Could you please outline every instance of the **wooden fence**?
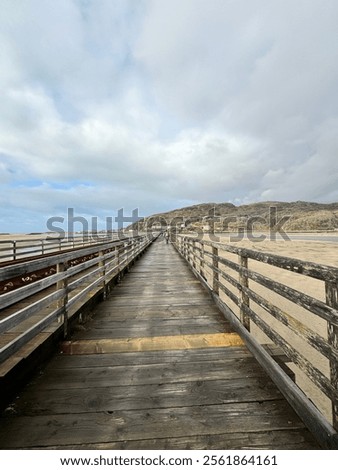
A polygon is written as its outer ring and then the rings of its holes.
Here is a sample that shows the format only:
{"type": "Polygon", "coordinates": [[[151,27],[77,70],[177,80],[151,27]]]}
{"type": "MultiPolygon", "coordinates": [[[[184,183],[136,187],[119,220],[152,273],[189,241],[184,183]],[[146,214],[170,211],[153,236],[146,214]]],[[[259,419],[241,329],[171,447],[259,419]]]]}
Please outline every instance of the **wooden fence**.
{"type": "Polygon", "coordinates": [[[95,245],[99,243],[106,243],[118,239],[119,233],[112,233],[109,235],[94,233],[88,233],[88,234],[60,237],[51,235],[41,238],[34,236],[27,238],[22,237],[15,239],[8,239],[0,240],[0,263],[9,261],[13,261],[29,257],[33,257],[59,251],[74,249],[82,247],[95,245]]]}
{"type": "Polygon", "coordinates": [[[338,428],[338,269],[323,265],[213,242],[196,239],[178,234],[174,241],[175,247],[188,262],[196,275],[210,292],[218,306],[241,335],[254,355],[296,410],[307,426],[317,436],[324,446],[337,448],[338,444],[337,432],[338,428]],[[252,332],[253,328],[260,331],[287,356],[288,364],[294,370],[304,374],[324,396],[330,400],[332,407],[332,416],[324,416],[305,391],[300,389],[271,356],[252,332]],[[325,289],[326,302],[270,278],[268,275],[257,272],[257,266],[265,264],[275,268],[281,272],[285,270],[320,281],[325,289]],[[303,321],[302,316],[297,314],[299,308],[303,309],[314,318],[327,323],[326,334],[320,334],[315,327],[310,326],[317,322],[303,321]],[[312,362],[311,355],[296,346],[301,343],[306,345],[305,351],[313,350],[328,362],[326,374],[312,362]],[[276,303],[271,302],[271,296],[263,294],[272,293],[272,298],[281,298],[287,301],[288,308],[282,308],[276,303]],[[251,263],[255,266],[255,270],[250,269],[251,263]]]}
{"type": "Polygon", "coordinates": [[[144,251],[152,241],[144,235],[131,238],[88,247],[68,252],[60,253],[30,261],[23,261],[0,268],[0,282],[18,278],[28,279],[29,283],[10,292],[6,292],[0,296],[0,333],[1,337],[0,350],[0,364],[9,358],[41,332],[53,324],[59,328],[63,326],[65,336],[68,331],[68,320],[94,293],[101,292],[105,297],[110,281],[117,276],[144,251]],[[40,273],[40,279],[34,281],[34,276],[36,272],[40,273]]]}

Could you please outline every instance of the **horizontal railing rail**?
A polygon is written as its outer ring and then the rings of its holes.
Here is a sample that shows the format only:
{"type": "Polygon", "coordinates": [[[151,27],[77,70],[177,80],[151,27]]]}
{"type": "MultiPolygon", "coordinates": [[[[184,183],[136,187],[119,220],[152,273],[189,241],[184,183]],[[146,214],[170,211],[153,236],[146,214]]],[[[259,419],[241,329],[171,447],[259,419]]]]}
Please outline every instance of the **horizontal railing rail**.
{"type": "Polygon", "coordinates": [[[153,240],[146,236],[138,236],[118,241],[112,241],[95,246],[91,246],[30,261],[24,261],[12,265],[0,267],[0,281],[6,282],[19,276],[27,277],[32,282],[34,272],[46,270],[47,276],[0,295],[0,333],[1,337],[0,358],[0,365],[51,324],[57,322],[57,326],[64,329],[64,337],[68,332],[68,322],[71,309],[73,309],[72,315],[93,295],[99,291],[106,297],[109,287],[109,282],[129,266],[147,247],[153,240]],[[15,330],[21,325],[22,330],[19,334],[15,334],[15,330]],[[27,321],[27,327],[22,323],[27,321]],[[24,305],[20,304],[24,300],[24,305]]]}
{"type": "Polygon", "coordinates": [[[282,256],[242,248],[181,235],[176,235],[173,241],[176,248],[190,265],[194,272],[208,289],[224,314],[246,341],[248,347],[273,379],[307,425],[317,436],[324,446],[338,449],[338,268],[323,265],[282,256]],[[328,415],[318,404],[314,407],[312,393],[301,385],[296,385],[281,366],[268,354],[259,337],[263,333],[263,338],[279,348],[288,357],[288,365],[295,372],[298,383],[298,375],[303,374],[313,384],[314,390],[319,390],[331,404],[332,414],[328,415]],[[324,296],[323,300],[284,284],[278,279],[278,273],[285,270],[314,279],[322,284],[324,296]],[[325,333],[316,329],[317,321],[326,323],[325,333]],[[274,275],[266,274],[267,265],[273,267],[274,275]],[[250,268],[252,262],[255,269],[250,268]]]}
{"type": "Polygon", "coordinates": [[[127,237],[122,233],[112,232],[111,234],[91,233],[85,233],[81,235],[76,235],[60,237],[56,235],[46,235],[45,237],[38,238],[34,236],[27,238],[6,239],[0,240],[0,263],[11,261],[21,260],[29,257],[40,256],[59,251],[75,249],[82,247],[94,245],[107,242],[121,240],[127,237]]]}

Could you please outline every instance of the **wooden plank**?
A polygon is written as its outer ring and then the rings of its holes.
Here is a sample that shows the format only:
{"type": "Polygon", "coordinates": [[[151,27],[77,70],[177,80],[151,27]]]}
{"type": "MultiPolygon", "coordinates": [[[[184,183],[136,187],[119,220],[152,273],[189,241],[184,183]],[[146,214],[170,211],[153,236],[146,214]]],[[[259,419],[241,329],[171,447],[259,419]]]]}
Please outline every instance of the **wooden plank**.
{"type": "Polygon", "coordinates": [[[28,342],[17,352],[15,356],[12,356],[1,364],[0,365],[0,377],[5,377],[11,370],[14,367],[23,359],[25,359],[38,347],[47,340],[50,334],[43,332],[35,336],[32,340],[28,342]]]}
{"type": "Polygon", "coordinates": [[[247,294],[256,304],[260,306],[298,336],[326,357],[330,359],[331,357],[338,361],[338,351],[333,348],[324,338],[290,315],[268,301],[261,296],[250,289],[243,288],[247,294]]]}
{"type": "Polygon", "coordinates": [[[49,287],[62,279],[63,274],[55,274],[40,280],[28,285],[22,287],[15,290],[1,295],[1,309],[3,309],[26,298],[39,292],[49,287]]]}
{"type": "Polygon", "coordinates": [[[219,259],[218,252],[218,248],[213,246],[212,249],[212,255],[213,273],[212,288],[215,294],[219,295],[219,284],[218,265],[218,257],[219,259]]]}
{"type": "Polygon", "coordinates": [[[196,317],[203,316],[212,318],[215,316],[220,316],[220,312],[215,305],[195,305],[192,307],[189,305],[184,305],[178,306],[166,304],[165,305],[145,306],[141,305],[136,307],[131,307],[127,305],[121,306],[116,306],[108,300],[107,301],[99,305],[95,311],[95,317],[102,319],[109,318],[130,318],[145,317],[143,318],[152,317],[184,317],[196,315],[196,317]]]}
{"type": "Polygon", "coordinates": [[[231,261],[224,259],[220,259],[221,263],[235,270],[235,271],[245,273],[248,278],[256,282],[270,290],[284,297],[294,303],[300,306],[337,326],[338,326],[338,314],[337,310],[327,305],[323,302],[288,286],[282,284],[256,272],[241,267],[231,261]]]}
{"type": "MultiPolygon", "coordinates": [[[[61,252],[55,255],[47,255],[44,257],[18,263],[2,267],[0,267],[0,281],[23,275],[48,267],[53,266],[61,262],[68,262],[74,259],[91,255],[103,250],[108,250],[114,247],[123,246],[124,241],[120,240],[121,241],[114,241],[95,245],[66,252],[61,252]]],[[[145,249],[146,244],[144,246],[145,249]]]]}
{"type": "MultiPolygon", "coordinates": [[[[332,353],[330,357],[330,380],[333,388],[338,391],[338,362],[337,358],[338,350],[338,326],[328,322],[328,343],[332,349],[332,353]]],[[[338,283],[334,283],[326,282],[325,285],[326,297],[326,301],[328,305],[338,310],[338,283]]],[[[333,427],[334,427],[338,433],[338,398],[336,397],[332,402],[333,427]]]]}
{"type": "Polygon", "coordinates": [[[96,246],[92,247],[82,248],[75,251],[65,253],[61,252],[56,255],[48,255],[42,258],[39,258],[35,260],[25,261],[15,264],[3,267],[0,267],[0,281],[1,281],[15,277],[22,276],[38,270],[53,266],[61,262],[67,262],[74,259],[84,256],[90,255],[95,253],[99,250],[96,246]]]}
{"type": "MultiPolygon", "coordinates": [[[[105,328],[95,328],[85,331],[79,331],[77,335],[77,340],[107,340],[108,336],[109,340],[123,340],[127,337],[130,339],[142,338],[151,336],[167,338],[169,336],[182,336],[184,337],[190,335],[203,336],[211,334],[221,334],[225,332],[231,332],[230,327],[226,329],[223,325],[210,325],[207,327],[203,325],[194,325],[186,324],[174,326],[168,325],[162,327],[159,323],[151,327],[147,325],[143,327],[136,327],[130,326],[120,327],[108,326],[105,328]]],[[[179,349],[178,345],[175,349],[179,349]]]]}
{"type": "Polygon", "coordinates": [[[16,312],[10,316],[5,318],[0,321],[0,334],[12,328],[17,325],[23,320],[36,313],[40,312],[42,308],[47,306],[53,302],[63,297],[65,292],[64,290],[59,290],[59,291],[49,294],[43,298],[38,300],[24,308],[16,312]]]}
{"type": "Polygon", "coordinates": [[[280,429],[296,430],[302,428],[303,424],[291,410],[284,400],[275,400],[266,402],[238,403],[219,405],[174,408],[166,409],[157,409],[118,411],[111,413],[89,413],[36,416],[20,416],[13,420],[8,420],[0,429],[0,436],[1,448],[7,449],[29,447],[37,445],[74,445],[90,443],[127,440],[141,440],[146,435],[148,439],[169,438],[174,437],[212,435],[223,433],[256,432],[275,430],[277,421],[280,429]]]}
{"type": "Polygon", "coordinates": [[[338,280],[338,268],[333,267],[311,262],[283,256],[247,249],[224,244],[205,241],[205,245],[225,251],[239,255],[242,255],[254,260],[258,261],[290,271],[324,281],[337,282],[338,280]]]}
{"type": "Polygon", "coordinates": [[[143,351],[141,355],[139,352],[129,352],[94,355],[80,355],[74,356],[62,354],[56,356],[47,367],[47,370],[74,368],[89,368],[113,366],[130,366],[156,364],[164,364],[168,363],[175,364],[178,362],[203,362],[205,361],[214,363],[220,361],[232,359],[237,360],[253,357],[246,347],[240,346],[239,347],[223,348],[192,349],[188,350],[163,350],[159,355],[158,351],[143,351]]]}
{"type": "Polygon", "coordinates": [[[264,432],[249,432],[227,433],[213,435],[207,434],[200,436],[187,436],[175,438],[165,438],[153,439],[113,441],[98,443],[90,443],[74,445],[65,445],[50,447],[43,447],[43,449],[96,450],[200,450],[215,450],[224,449],[241,450],[245,449],[254,450],[286,450],[298,450],[321,449],[309,432],[305,430],[288,430],[272,430],[264,432]]]}
{"type": "Polygon", "coordinates": [[[246,292],[246,290],[249,286],[249,282],[248,277],[245,273],[248,269],[248,258],[240,253],[239,258],[239,265],[245,269],[240,270],[239,275],[239,282],[241,287],[240,292],[240,318],[242,323],[247,330],[250,331],[250,317],[246,313],[244,306],[249,307],[250,305],[249,297],[246,292]]]}
{"type": "Polygon", "coordinates": [[[89,281],[93,279],[97,279],[98,275],[99,276],[102,283],[102,278],[103,268],[99,267],[96,267],[96,268],[84,274],[84,275],[77,279],[73,281],[69,282],[68,286],[69,292],[70,292],[76,289],[89,281]]]}
{"type": "Polygon", "coordinates": [[[158,306],[156,305],[163,306],[195,306],[212,305],[212,301],[206,297],[202,298],[198,298],[183,296],[165,296],[161,297],[159,296],[155,296],[152,298],[150,297],[145,299],[139,298],[129,298],[119,297],[114,299],[114,306],[117,307],[126,306],[130,307],[139,306],[145,307],[158,306]]]}
{"type": "Polygon", "coordinates": [[[246,312],[254,322],[273,342],[284,350],[285,354],[289,357],[290,361],[297,365],[301,370],[305,372],[308,378],[327,396],[331,399],[338,400],[338,391],[332,385],[327,377],[304,356],[300,353],[287,341],[275,331],[271,329],[269,325],[257,315],[254,311],[247,307],[245,307],[246,312]]]}
{"type": "Polygon", "coordinates": [[[66,369],[46,370],[42,380],[39,382],[39,390],[55,389],[54,390],[68,389],[95,388],[99,383],[101,387],[108,387],[128,385],[154,384],[206,380],[231,379],[238,379],[244,377],[267,377],[262,369],[252,357],[247,359],[218,361],[214,363],[208,361],[198,362],[169,363],[163,364],[159,363],[143,365],[139,364],[135,366],[131,365],[109,366],[92,368],[88,367],[66,369]]]}
{"type": "Polygon", "coordinates": [[[128,310],[118,311],[114,310],[113,312],[97,309],[91,318],[94,323],[89,323],[88,327],[95,326],[96,328],[107,327],[114,325],[124,324],[132,322],[135,327],[140,326],[149,322],[149,324],[154,323],[154,324],[162,321],[166,324],[173,324],[178,323],[181,319],[181,324],[192,322],[196,319],[197,324],[210,324],[212,325],[217,323],[222,324],[226,327],[227,323],[224,317],[220,317],[220,312],[216,312],[214,313],[211,311],[209,316],[205,311],[197,312],[192,308],[175,310],[173,309],[159,309],[154,309],[128,310]]]}
{"type": "Polygon", "coordinates": [[[232,330],[228,324],[218,323],[196,322],[196,325],[192,319],[190,322],[181,323],[178,321],[166,322],[162,325],[160,322],[150,324],[143,321],[144,325],[130,325],[129,323],[122,325],[115,322],[111,322],[102,324],[95,324],[95,328],[77,332],[77,340],[103,340],[107,338],[111,339],[138,338],[153,336],[158,337],[197,335],[204,337],[205,335],[221,333],[232,333],[232,330]]]}
{"type": "Polygon", "coordinates": [[[109,412],[119,410],[139,410],[143,409],[201,406],[230,403],[259,402],[281,399],[282,395],[271,381],[265,377],[256,377],[222,380],[202,380],[187,382],[152,384],[132,386],[98,387],[77,389],[76,393],[72,390],[65,389],[59,390],[56,394],[55,390],[44,390],[43,394],[32,390],[27,390],[23,397],[15,401],[14,410],[16,415],[26,415],[30,416],[48,414],[67,414],[104,411],[109,412]]]}
{"type": "Polygon", "coordinates": [[[62,309],[58,309],[49,314],[45,318],[41,320],[26,331],[15,338],[12,341],[0,348],[0,361],[2,362],[9,358],[12,355],[17,352],[20,348],[26,344],[31,340],[39,333],[40,333],[57,318],[57,316],[61,313],[62,309]]]}

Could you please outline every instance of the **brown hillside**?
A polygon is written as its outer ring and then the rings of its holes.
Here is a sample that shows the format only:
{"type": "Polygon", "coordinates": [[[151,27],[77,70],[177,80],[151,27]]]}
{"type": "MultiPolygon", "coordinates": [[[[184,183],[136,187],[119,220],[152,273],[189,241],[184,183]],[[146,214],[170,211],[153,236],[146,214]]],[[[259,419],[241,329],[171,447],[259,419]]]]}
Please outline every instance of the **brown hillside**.
{"type": "Polygon", "coordinates": [[[152,227],[161,226],[165,229],[168,225],[189,231],[199,229],[220,231],[235,230],[242,227],[251,227],[264,230],[275,227],[282,219],[287,218],[287,220],[283,225],[283,230],[294,231],[327,231],[338,230],[338,203],[326,204],[299,201],[295,202],[262,202],[239,206],[228,203],[207,203],[190,206],[163,213],[156,214],[145,218],[129,227],[129,229],[144,231],[152,227]]]}

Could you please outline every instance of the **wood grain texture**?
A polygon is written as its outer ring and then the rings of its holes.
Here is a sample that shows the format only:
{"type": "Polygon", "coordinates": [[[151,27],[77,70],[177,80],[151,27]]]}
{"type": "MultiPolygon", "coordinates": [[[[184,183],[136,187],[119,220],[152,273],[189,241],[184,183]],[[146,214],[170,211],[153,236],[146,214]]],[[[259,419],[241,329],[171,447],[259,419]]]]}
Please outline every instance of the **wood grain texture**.
{"type": "Polygon", "coordinates": [[[280,428],[293,430],[303,428],[303,424],[295,414],[289,414],[290,408],[284,400],[269,401],[246,403],[234,403],[224,405],[194,406],[162,409],[158,408],[139,410],[64,414],[60,415],[18,416],[14,419],[4,419],[0,431],[0,441],[2,446],[6,448],[21,448],[27,446],[42,445],[63,445],[126,440],[140,440],[147,436],[148,439],[177,437],[184,436],[198,436],[218,434],[226,432],[231,433],[243,432],[268,431],[280,428]]]}
{"type": "Polygon", "coordinates": [[[159,450],[163,449],[168,450],[198,450],[202,449],[213,450],[226,449],[239,450],[243,449],[256,450],[268,449],[275,450],[307,450],[311,445],[311,449],[318,449],[318,445],[313,438],[310,433],[303,430],[278,430],[258,432],[242,432],[234,433],[212,434],[200,436],[186,436],[174,438],[163,438],[132,440],[112,441],[101,443],[88,443],[80,445],[45,446],[44,449],[56,449],[101,450],[159,450]]]}

